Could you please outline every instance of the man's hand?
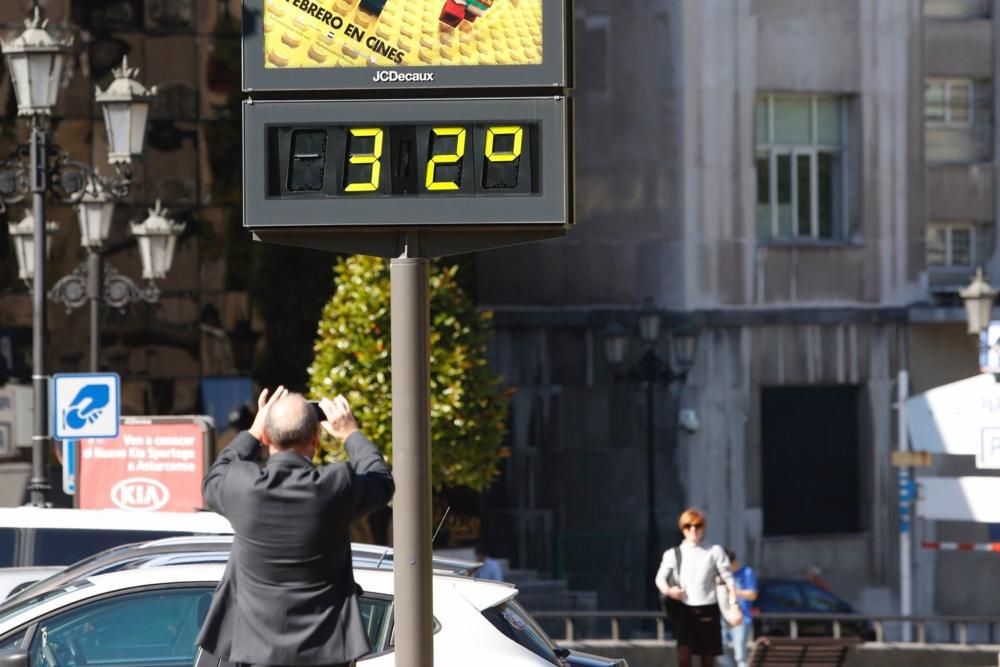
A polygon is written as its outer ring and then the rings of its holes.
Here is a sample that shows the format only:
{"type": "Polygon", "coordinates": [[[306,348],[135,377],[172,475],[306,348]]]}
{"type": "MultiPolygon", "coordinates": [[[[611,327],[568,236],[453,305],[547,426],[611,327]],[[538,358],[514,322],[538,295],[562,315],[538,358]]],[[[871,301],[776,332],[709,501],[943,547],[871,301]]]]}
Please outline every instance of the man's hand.
{"type": "Polygon", "coordinates": [[[265,422],[270,409],[275,403],[288,393],[287,389],[283,385],[279,385],[270,397],[268,395],[268,389],[263,389],[258,399],[258,411],[252,424],[249,429],[249,433],[259,441],[269,444],[265,441],[264,430],[265,422]]]}
{"type": "Polygon", "coordinates": [[[682,601],[686,598],[686,594],[684,590],[679,586],[672,586],[668,588],[666,595],[671,598],[675,600],[682,601]]]}
{"type": "Polygon", "coordinates": [[[349,403],[343,395],[338,395],[332,400],[325,398],[321,399],[320,406],[327,418],[326,420],[321,422],[322,427],[331,435],[343,441],[354,432],[359,430],[359,425],[351,410],[349,403]]]}

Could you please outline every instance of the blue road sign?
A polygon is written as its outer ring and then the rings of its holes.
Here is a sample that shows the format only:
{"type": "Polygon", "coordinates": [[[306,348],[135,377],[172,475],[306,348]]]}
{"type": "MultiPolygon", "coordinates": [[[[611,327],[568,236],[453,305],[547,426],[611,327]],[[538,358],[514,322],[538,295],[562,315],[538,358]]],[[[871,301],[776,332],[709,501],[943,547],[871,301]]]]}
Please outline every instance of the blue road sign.
{"type": "Polygon", "coordinates": [[[81,373],[77,374],[57,374],[53,376],[53,432],[55,437],[62,440],[86,438],[114,438],[118,436],[120,412],[120,379],[116,373],[81,373]]]}
{"type": "Polygon", "coordinates": [[[76,472],[77,468],[76,455],[76,442],[72,440],[64,440],[62,443],[62,483],[64,492],[68,495],[75,495],[76,491],[76,472]]]}

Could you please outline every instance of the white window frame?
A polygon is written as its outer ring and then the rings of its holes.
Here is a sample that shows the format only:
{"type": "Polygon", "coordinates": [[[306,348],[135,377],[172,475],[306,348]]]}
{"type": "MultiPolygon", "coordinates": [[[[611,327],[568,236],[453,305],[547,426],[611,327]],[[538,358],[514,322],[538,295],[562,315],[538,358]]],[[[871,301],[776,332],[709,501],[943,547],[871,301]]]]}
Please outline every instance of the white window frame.
{"type": "Polygon", "coordinates": [[[978,263],[978,241],[977,224],[970,222],[944,222],[933,221],[928,223],[929,227],[935,229],[941,229],[945,231],[944,242],[945,255],[944,264],[938,265],[927,264],[927,268],[932,271],[944,271],[960,269],[973,269],[978,263]],[[970,240],[969,253],[969,264],[955,264],[954,259],[954,247],[952,237],[954,230],[968,231],[970,240]]]}
{"type": "Polygon", "coordinates": [[[768,241],[775,242],[800,240],[835,241],[843,238],[848,227],[849,193],[847,175],[848,166],[847,153],[847,123],[846,100],[843,96],[808,95],[810,102],[810,143],[775,143],[774,98],[796,96],[777,93],[764,93],[757,96],[759,101],[762,97],[766,104],[768,142],[755,144],[755,161],[758,152],[766,152],[768,163],[771,230],[768,241]],[[819,227],[819,179],[818,160],[821,153],[839,154],[840,162],[842,192],[836,194],[842,198],[841,213],[832,220],[832,229],[829,237],[821,237],[819,227]],[[778,157],[782,155],[789,155],[791,162],[791,236],[780,235],[778,196],[778,157]],[[818,139],[818,103],[820,98],[833,98],[837,103],[842,141],[840,145],[820,143],[818,139]],[[809,156],[810,208],[809,233],[800,233],[798,199],[798,158],[801,154],[809,156]]]}
{"type": "Polygon", "coordinates": [[[925,81],[925,121],[928,126],[935,127],[971,127],[974,123],[975,80],[970,78],[952,78],[928,77],[925,81]],[[926,94],[928,89],[936,84],[943,87],[943,119],[928,119],[926,111],[926,94]],[[964,85],[968,89],[965,98],[966,118],[955,120],[953,112],[953,89],[964,85]]]}

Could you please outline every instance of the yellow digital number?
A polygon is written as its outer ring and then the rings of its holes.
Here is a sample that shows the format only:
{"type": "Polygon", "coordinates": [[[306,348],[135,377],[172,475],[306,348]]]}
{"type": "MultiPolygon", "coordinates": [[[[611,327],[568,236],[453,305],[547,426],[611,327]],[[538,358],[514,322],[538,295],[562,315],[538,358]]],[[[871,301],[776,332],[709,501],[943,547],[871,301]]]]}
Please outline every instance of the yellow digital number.
{"type": "Polygon", "coordinates": [[[520,126],[495,126],[488,128],[486,137],[485,154],[486,159],[492,162],[503,163],[512,162],[519,158],[522,152],[523,136],[523,128],[520,126]],[[509,152],[496,152],[494,149],[496,137],[509,136],[513,137],[513,146],[509,152]]]}
{"type": "Polygon", "coordinates": [[[370,192],[377,191],[379,186],[384,132],[379,128],[356,128],[350,130],[351,137],[363,138],[368,137],[374,137],[374,144],[371,153],[349,153],[348,158],[349,165],[371,165],[371,176],[369,181],[346,184],[345,192],[370,192]]]}
{"type": "Polygon", "coordinates": [[[437,181],[435,172],[437,165],[450,165],[459,163],[465,154],[466,131],[463,127],[441,127],[431,129],[435,137],[445,137],[452,136],[456,137],[456,147],[454,153],[432,155],[428,161],[425,183],[426,189],[430,191],[455,190],[460,189],[460,172],[457,181],[437,181]]]}

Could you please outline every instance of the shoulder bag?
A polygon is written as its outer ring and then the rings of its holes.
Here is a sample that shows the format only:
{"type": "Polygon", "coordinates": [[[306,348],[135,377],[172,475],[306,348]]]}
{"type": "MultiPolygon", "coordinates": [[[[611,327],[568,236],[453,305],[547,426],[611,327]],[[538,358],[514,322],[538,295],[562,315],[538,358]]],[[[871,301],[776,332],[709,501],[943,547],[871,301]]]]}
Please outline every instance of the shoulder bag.
{"type": "MultiPolygon", "coordinates": [[[[661,603],[664,613],[668,619],[676,623],[680,618],[684,610],[684,603],[664,594],[661,598],[661,603]]],[[[676,564],[675,570],[671,574],[672,581],[668,579],[668,586],[680,586],[681,551],[677,545],[671,549],[674,552],[676,564]]]]}

